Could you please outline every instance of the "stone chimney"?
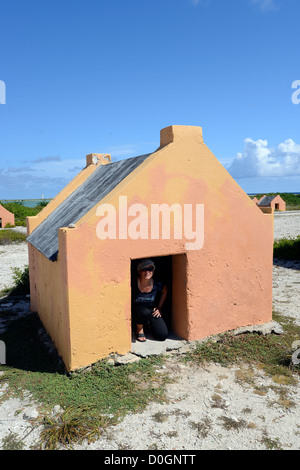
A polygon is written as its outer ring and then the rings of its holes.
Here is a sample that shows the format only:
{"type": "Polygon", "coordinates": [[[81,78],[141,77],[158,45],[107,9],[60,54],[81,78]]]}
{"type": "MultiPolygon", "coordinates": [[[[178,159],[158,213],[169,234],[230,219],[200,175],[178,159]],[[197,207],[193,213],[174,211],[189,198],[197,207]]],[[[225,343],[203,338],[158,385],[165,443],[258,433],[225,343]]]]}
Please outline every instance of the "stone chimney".
{"type": "Polygon", "coordinates": [[[197,126],[186,126],[174,125],[165,128],[160,131],[160,146],[162,147],[169,144],[174,142],[177,143],[193,140],[199,143],[203,143],[202,128],[197,126]]]}
{"type": "Polygon", "coordinates": [[[92,164],[96,165],[98,164],[102,165],[106,164],[111,163],[111,155],[109,154],[97,154],[93,153],[86,156],[86,166],[88,166],[92,164]]]}

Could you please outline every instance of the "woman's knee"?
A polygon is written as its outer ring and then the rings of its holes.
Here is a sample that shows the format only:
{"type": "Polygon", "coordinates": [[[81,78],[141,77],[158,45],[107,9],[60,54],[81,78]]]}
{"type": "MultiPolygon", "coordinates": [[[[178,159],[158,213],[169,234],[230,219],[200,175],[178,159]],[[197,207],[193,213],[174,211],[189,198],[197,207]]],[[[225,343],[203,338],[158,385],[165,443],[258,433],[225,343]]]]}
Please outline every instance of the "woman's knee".
{"type": "Polygon", "coordinates": [[[143,306],[141,306],[133,309],[132,316],[134,323],[138,324],[142,324],[144,325],[148,324],[150,319],[151,319],[152,312],[151,309],[148,308],[143,306]]]}
{"type": "Polygon", "coordinates": [[[161,317],[159,318],[153,318],[153,321],[152,319],[151,324],[153,335],[157,341],[165,341],[168,335],[168,330],[166,325],[163,319],[161,317]]]}
{"type": "Polygon", "coordinates": [[[167,339],[168,333],[166,332],[159,332],[161,333],[156,333],[155,335],[155,339],[158,341],[165,341],[167,339]]]}

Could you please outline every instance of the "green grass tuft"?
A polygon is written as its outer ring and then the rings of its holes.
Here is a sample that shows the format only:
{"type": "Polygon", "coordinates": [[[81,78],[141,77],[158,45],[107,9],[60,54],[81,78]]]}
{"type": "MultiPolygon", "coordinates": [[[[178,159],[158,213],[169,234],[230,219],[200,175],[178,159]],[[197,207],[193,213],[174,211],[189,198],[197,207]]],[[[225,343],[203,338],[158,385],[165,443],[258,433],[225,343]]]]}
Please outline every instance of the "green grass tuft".
{"type": "Polygon", "coordinates": [[[44,428],[40,435],[40,448],[47,450],[55,450],[61,446],[68,446],[72,448],[74,444],[86,439],[90,442],[96,439],[110,423],[110,419],[102,416],[93,415],[93,409],[90,407],[79,407],[72,405],[60,415],[54,418],[44,417],[44,428]]]}

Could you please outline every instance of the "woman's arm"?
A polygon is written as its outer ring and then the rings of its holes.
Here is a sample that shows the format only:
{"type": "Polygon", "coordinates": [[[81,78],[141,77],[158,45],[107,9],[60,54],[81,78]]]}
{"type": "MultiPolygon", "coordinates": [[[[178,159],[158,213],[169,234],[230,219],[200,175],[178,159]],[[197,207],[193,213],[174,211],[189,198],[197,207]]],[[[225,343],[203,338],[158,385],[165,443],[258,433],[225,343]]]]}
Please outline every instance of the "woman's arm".
{"type": "Polygon", "coordinates": [[[156,307],[153,311],[153,316],[158,317],[162,316],[161,315],[161,310],[166,298],[167,294],[167,290],[166,286],[163,286],[163,287],[160,298],[157,309],[156,307]]]}

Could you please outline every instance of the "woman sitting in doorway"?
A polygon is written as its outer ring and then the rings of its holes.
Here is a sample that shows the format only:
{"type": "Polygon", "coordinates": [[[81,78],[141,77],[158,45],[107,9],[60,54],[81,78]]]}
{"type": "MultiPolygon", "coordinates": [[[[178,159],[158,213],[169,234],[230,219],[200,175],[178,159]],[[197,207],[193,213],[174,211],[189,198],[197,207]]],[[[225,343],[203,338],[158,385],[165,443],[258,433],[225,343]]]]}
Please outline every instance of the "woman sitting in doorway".
{"type": "Polygon", "coordinates": [[[145,342],[146,338],[144,330],[144,327],[149,327],[153,335],[156,340],[163,341],[167,338],[168,330],[166,325],[161,315],[161,310],[167,295],[167,287],[160,281],[155,282],[153,277],[155,266],[151,259],[145,259],[138,264],[137,268],[138,272],[137,281],[133,283],[132,290],[132,309],[133,319],[136,329],[136,337],[138,341],[145,342]]]}

